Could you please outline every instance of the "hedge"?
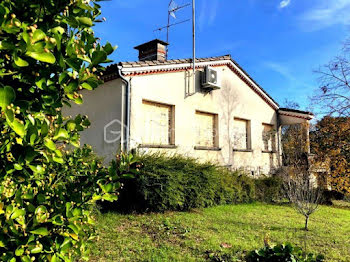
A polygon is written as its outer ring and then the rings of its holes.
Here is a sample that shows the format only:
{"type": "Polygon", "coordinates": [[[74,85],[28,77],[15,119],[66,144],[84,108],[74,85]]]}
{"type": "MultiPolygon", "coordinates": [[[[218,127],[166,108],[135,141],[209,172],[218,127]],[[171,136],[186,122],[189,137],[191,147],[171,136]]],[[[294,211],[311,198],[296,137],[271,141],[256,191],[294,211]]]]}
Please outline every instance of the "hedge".
{"type": "Polygon", "coordinates": [[[124,212],[150,212],[148,211],[160,212],[170,210],[184,211],[196,208],[206,207],[223,204],[244,203],[253,201],[255,196],[255,187],[253,179],[237,172],[230,171],[225,168],[219,167],[211,163],[200,163],[195,159],[186,157],[179,155],[168,156],[160,153],[139,155],[138,157],[142,165],[140,172],[134,179],[127,179],[123,181],[124,186],[117,204],[112,208],[124,212]]]}

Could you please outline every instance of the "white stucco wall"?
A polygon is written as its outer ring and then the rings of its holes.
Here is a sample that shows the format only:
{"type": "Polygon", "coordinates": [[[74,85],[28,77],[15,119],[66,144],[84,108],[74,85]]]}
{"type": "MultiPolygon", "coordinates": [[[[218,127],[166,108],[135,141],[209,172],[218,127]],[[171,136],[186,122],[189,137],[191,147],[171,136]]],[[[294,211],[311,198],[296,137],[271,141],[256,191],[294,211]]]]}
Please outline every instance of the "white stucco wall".
{"type": "Polygon", "coordinates": [[[277,153],[263,153],[263,144],[262,137],[263,123],[272,124],[277,129],[277,118],[276,111],[272,108],[226,66],[217,67],[222,78],[222,88],[206,93],[200,90],[200,73],[197,71],[197,93],[188,96],[185,91],[193,89],[189,72],[177,72],[131,77],[131,132],[130,137],[133,142],[141,141],[143,126],[141,106],[143,100],[146,100],[175,105],[175,141],[176,149],[142,149],[148,151],[160,150],[171,153],[179,153],[195,157],[202,161],[209,160],[224,165],[230,165],[234,168],[243,168],[260,173],[269,173],[271,168],[278,165],[277,153]],[[196,137],[195,128],[195,110],[218,114],[219,126],[219,146],[222,151],[194,150],[196,137]],[[234,152],[232,147],[233,125],[234,117],[244,118],[251,121],[251,138],[252,152],[234,152]]]}
{"type": "Polygon", "coordinates": [[[83,90],[81,93],[83,94],[84,103],[81,105],[72,104],[71,108],[65,106],[63,109],[63,114],[67,116],[70,115],[74,117],[78,114],[82,114],[87,115],[91,123],[90,127],[81,133],[81,145],[86,144],[90,144],[93,148],[94,152],[103,157],[106,164],[110,162],[120,148],[120,139],[116,139],[121,135],[117,134],[113,134],[109,131],[121,132],[120,120],[122,120],[123,110],[122,104],[123,96],[122,80],[119,79],[108,82],[107,82],[96,89],[92,91],[83,90]],[[113,121],[114,121],[112,125],[108,129],[107,136],[106,138],[111,141],[116,140],[114,143],[106,143],[104,136],[104,127],[113,121]]]}
{"type": "MultiPolygon", "coordinates": [[[[175,72],[129,77],[131,88],[131,94],[130,141],[131,147],[137,147],[141,140],[144,130],[144,125],[142,107],[142,101],[145,100],[175,105],[175,149],[140,149],[144,151],[152,152],[158,150],[172,154],[178,153],[194,157],[201,161],[210,161],[237,169],[242,168],[249,172],[253,170],[255,175],[269,173],[271,169],[278,166],[278,153],[263,153],[263,143],[262,139],[263,123],[272,125],[277,129],[277,113],[233,72],[226,66],[216,67],[222,77],[222,89],[204,93],[200,86],[200,71],[196,75],[196,92],[193,92],[191,72],[175,72]],[[219,143],[220,151],[198,150],[194,149],[196,143],[195,120],[195,110],[218,114],[219,143]],[[251,146],[252,152],[233,152],[233,121],[235,117],[251,120],[251,146]]],[[[124,83],[118,79],[106,83],[93,91],[83,91],[84,99],[84,105],[75,105],[71,108],[64,108],[64,115],[75,115],[82,112],[88,116],[92,124],[90,128],[82,133],[81,140],[82,144],[86,143],[92,145],[96,153],[105,158],[105,163],[109,162],[120,148],[121,140],[108,144],[104,140],[104,126],[114,120],[121,120],[124,115],[123,101],[124,97],[124,83]]],[[[110,131],[121,131],[121,126],[117,123],[107,130],[107,137],[111,138],[115,137],[110,131]]]]}

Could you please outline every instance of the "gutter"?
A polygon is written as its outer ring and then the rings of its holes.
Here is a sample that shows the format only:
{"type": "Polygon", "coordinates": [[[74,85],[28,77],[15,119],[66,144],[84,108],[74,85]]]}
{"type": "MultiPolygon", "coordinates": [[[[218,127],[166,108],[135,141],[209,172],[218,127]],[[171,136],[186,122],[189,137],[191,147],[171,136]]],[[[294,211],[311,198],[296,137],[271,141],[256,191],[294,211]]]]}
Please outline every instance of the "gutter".
{"type": "Polygon", "coordinates": [[[123,149],[127,152],[131,151],[130,150],[130,90],[131,92],[130,84],[129,80],[124,77],[122,73],[122,66],[118,66],[118,74],[119,76],[125,84],[125,90],[124,94],[125,98],[123,101],[124,101],[124,115],[123,122],[124,132],[123,130],[124,135],[123,137],[124,141],[120,141],[123,143],[123,149]]]}

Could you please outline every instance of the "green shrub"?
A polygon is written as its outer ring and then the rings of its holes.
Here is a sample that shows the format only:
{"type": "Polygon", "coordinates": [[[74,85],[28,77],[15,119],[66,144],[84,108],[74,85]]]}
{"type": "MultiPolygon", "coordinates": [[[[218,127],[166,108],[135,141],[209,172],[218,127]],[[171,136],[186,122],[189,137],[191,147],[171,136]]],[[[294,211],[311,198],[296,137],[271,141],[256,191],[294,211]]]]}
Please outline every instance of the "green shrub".
{"type": "Polygon", "coordinates": [[[80,105],[83,101],[80,89],[93,90],[102,82],[100,77],[104,67],[100,64],[111,61],[106,57],[115,49],[108,43],[103,46],[94,34],[92,27],[95,23],[101,21],[99,0],[84,1],[80,0],[35,0],[31,1],[19,0],[1,0],[0,5],[0,178],[0,261],[27,261],[74,261],[76,256],[85,258],[88,253],[86,242],[91,236],[90,226],[92,218],[89,212],[90,204],[97,200],[102,199],[111,201],[117,199],[117,191],[120,187],[119,178],[130,171],[129,166],[133,160],[129,155],[109,170],[102,167],[98,160],[92,158],[90,148],[77,149],[69,153],[65,148],[80,147],[80,133],[90,125],[87,117],[77,116],[73,118],[63,116],[61,110],[64,104],[76,103],[80,105]]]}
{"type": "Polygon", "coordinates": [[[343,200],[345,199],[345,195],[343,193],[333,190],[324,190],[322,193],[322,204],[331,205],[333,200],[343,200]]]}
{"type": "Polygon", "coordinates": [[[139,160],[143,165],[140,170],[140,173],[134,179],[123,181],[125,189],[121,193],[117,208],[120,211],[130,212],[131,211],[154,211],[177,210],[183,211],[195,208],[205,207],[222,204],[249,202],[254,199],[255,190],[253,180],[244,175],[216,166],[210,163],[199,163],[194,159],[178,155],[168,156],[158,153],[156,154],[146,154],[138,156],[139,160]]]}
{"type": "Polygon", "coordinates": [[[248,262],[292,262],[292,261],[299,262],[320,262],[324,261],[324,255],[305,254],[301,248],[292,246],[292,245],[288,243],[286,244],[281,244],[274,246],[267,246],[261,249],[252,251],[247,255],[246,260],[248,262]]]}
{"type": "Polygon", "coordinates": [[[255,180],[256,190],[256,200],[263,202],[270,203],[278,202],[279,201],[284,198],[283,187],[283,182],[281,178],[276,176],[271,176],[267,177],[265,176],[255,180]]]}

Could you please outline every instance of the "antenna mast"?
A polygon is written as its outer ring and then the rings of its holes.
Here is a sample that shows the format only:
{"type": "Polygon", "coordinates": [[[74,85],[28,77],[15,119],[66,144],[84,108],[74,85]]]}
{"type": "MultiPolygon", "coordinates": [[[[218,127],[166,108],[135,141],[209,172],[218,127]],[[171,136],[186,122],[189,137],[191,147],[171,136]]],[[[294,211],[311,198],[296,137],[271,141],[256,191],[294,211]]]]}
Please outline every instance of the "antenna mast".
{"type": "MultiPolygon", "coordinates": [[[[170,27],[171,27],[187,22],[188,22],[192,19],[187,19],[176,23],[172,23],[171,25],[171,15],[175,20],[176,18],[176,17],[175,13],[178,11],[191,5],[190,3],[184,4],[180,6],[177,5],[174,1],[175,0],[170,0],[168,7],[168,21],[167,26],[161,27],[153,31],[161,31],[166,28],[167,29],[166,42],[169,43],[169,37],[170,27]]],[[[167,52],[166,56],[169,56],[168,55],[168,46],[167,48],[167,52]]],[[[166,57],[167,60],[168,57],[166,57]]]]}
{"type": "MultiPolygon", "coordinates": [[[[173,1],[175,0],[170,0],[168,7],[168,21],[167,26],[161,27],[153,31],[162,31],[162,29],[166,28],[167,30],[166,42],[169,43],[169,28],[176,25],[184,23],[190,21],[190,19],[184,20],[176,23],[170,24],[170,15],[174,18],[176,18],[175,12],[191,5],[190,3],[185,4],[181,6],[177,6],[177,4],[173,1]]],[[[196,60],[195,62],[196,52],[196,23],[195,0],[192,0],[192,30],[193,50],[193,56],[192,60],[193,64],[192,66],[193,72],[193,94],[195,91],[195,74],[196,60]]],[[[168,48],[167,46],[166,58],[167,60],[168,56],[168,48]]]]}
{"type": "Polygon", "coordinates": [[[195,25],[195,0],[192,0],[192,26],[193,44],[193,93],[195,93],[195,67],[196,47],[196,37],[195,32],[196,34],[195,25]]]}

